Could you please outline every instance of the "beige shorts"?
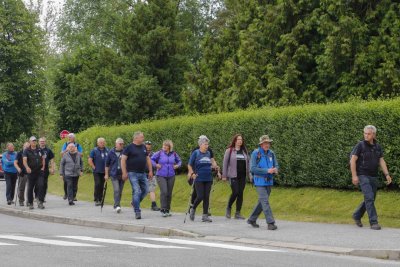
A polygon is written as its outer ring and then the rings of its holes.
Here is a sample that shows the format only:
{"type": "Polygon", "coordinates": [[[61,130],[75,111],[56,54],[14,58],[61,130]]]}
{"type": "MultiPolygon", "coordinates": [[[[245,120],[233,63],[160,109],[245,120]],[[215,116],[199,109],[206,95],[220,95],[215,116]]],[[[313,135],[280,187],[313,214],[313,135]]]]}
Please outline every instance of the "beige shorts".
{"type": "Polygon", "coordinates": [[[157,186],[157,183],[155,175],[151,180],[149,178],[148,180],[148,184],[149,192],[155,192],[155,190],[157,186]]]}

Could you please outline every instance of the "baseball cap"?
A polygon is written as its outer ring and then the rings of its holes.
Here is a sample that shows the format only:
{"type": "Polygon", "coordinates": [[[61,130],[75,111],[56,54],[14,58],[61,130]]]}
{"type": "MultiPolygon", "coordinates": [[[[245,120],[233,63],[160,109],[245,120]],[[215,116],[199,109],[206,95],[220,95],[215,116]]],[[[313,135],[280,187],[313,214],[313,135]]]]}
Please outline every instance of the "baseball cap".
{"type": "Polygon", "coordinates": [[[37,141],[36,137],[35,136],[31,136],[29,139],[29,141],[37,141]]]}

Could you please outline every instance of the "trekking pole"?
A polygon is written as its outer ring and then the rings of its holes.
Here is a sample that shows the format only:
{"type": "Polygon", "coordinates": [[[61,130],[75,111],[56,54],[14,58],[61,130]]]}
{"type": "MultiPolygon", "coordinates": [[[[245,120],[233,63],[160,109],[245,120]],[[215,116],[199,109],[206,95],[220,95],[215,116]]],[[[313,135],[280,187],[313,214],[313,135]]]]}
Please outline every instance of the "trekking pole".
{"type": "MultiPolygon", "coordinates": [[[[194,190],[194,186],[195,182],[193,178],[193,183],[192,181],[190,196],[189,197],[188,208],[185,215],[184,222],[185,224],[187,216],[187,215],[189,212],[192,205],[192,201],[191,201],[194,190]]],[[[189,179],[190,181],[192,178],[192,177],[196,174],[192,173],[189,179]]]]}
{"type": "Polygon", "coordinates": [[[17,185],[16,188],[15,198],[15,202],[14,205],[15,203],[15,207],[18,200],[19,187],[19,183],[20,177],[18,173],[16,184],[17,185]]]}
{"type": "Polygon", "coordinates": [[[104,205],[104,203],[107,190],[107,179],[104,184],[103,193],[101,204],[101,213],[104,205]]]}
{"type": "MultiPolygon", "coordinates": [[[[214,183],[214,179],[213,179],[212,183],[211,187],[212,185],[212,188],[210,192],[209,199],[209,203],[211,202],[211,198],[213,191],[214,193],[215,187],[214,185],[213,187],[214,183]]],[[[221,177],[219,169],[217,169],[216,175],[217,179],[216,178],[217,182],[220,178],[221,177]]],[[[209,205],[208,212],[208,216],[211,216],[211,205],[209,205]]]]}

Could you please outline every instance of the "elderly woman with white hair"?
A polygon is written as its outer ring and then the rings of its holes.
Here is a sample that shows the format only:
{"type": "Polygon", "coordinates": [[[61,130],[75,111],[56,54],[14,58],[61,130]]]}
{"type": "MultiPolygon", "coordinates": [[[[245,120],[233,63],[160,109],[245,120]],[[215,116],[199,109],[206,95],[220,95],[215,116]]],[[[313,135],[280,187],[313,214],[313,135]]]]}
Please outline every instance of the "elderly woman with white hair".
{"type": "Polygon", "coordinates": [[[91,167],[93,171],[94,181],[94,197],[95,205],[97,206],[101,205],[102,195],[105,179],[105,163],[108,156],[109,150],[105,147],[106,143],[104,138],[101,137],[97,139],[97,145],[90,153],[88,162],[91,167]]]}
{"type": "Polygon", "coordinates": [[[193,151],[189,160],[188,169],[188,176],[194,178],[194,186],[197,193],[197,196],[190,211],[190,218],[193,222],[195,218],[195,211],[198,205],[203,201],[203,209],[202,222],[212,222],[208,214],[209,203],[210,193],[213,181],[212,174],[212,168],[219,169],[215,162],[211,160],[211,154],[208,149],[209,143],[209,139],[205,136],[200,136],[198,142],[199,148],[193,151]]]}

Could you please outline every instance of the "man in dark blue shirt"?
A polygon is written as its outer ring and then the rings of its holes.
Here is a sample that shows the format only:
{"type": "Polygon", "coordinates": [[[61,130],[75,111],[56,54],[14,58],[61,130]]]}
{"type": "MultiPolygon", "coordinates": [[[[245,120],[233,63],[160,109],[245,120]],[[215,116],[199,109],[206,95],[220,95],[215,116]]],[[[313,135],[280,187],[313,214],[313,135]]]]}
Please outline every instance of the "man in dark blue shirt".
{"type": "Polygon", "coordinates": [[[144,144],[144,134],[141,132],[135,132],[133,138],[133,142],[124,149],[123,154],[121,161],[122,176],[125,181],[129,178],[132,188],[132,205],[134,209],[136,219],[141,219],[141,214],[140,203],[146,196],[148,192],[148,183],[147,179],[153,179],[153,175],[152,164],[150,158],[147,154],[146,148],[144,144]],[[148,171],[148,176],[146,173],[146,166],[148,171]]]}
{"type": "Polygon", "coordinates": [[[109,150],[105,147],[106,143],[104,138],[97,138],[97,146],[91,151],[89,156],[88,163],[91,167],[93,171],[94,181],[94,197],[95,205],[97,206],[101,205],[102,196],[105,179],[105,165],[108,155],[109,150]]]}
{"type": "Polygon", "coordinates": [[[352,152],[350,163],[352,175],[352,181],[355,186],[359,184],[364,195],[364,201],[361,203],[353,214],[353,218],[357,226],[362,227],[361,219],[366,211],[368,215],[371,229],[380,231],[381,227],[378,223],[378,218],[374,202],[376,197],[378,169],[380,165],[388,184],[393,180],[389,174],[385,160],[383,158],[383,150],[376,140],[376,127],[368,124],[364,129],[364,140],[358,143],[352,152]]]}

